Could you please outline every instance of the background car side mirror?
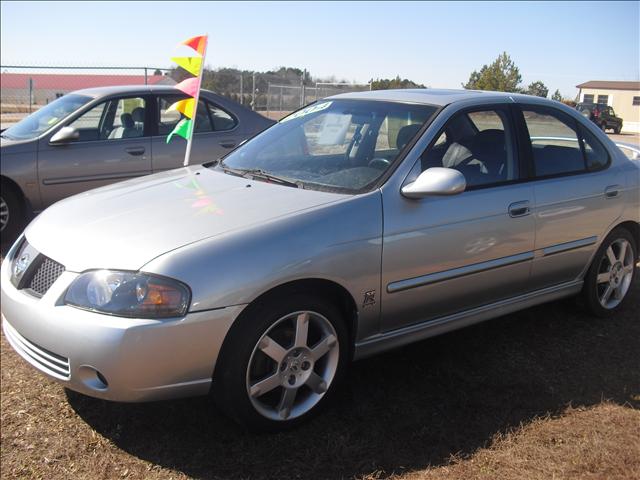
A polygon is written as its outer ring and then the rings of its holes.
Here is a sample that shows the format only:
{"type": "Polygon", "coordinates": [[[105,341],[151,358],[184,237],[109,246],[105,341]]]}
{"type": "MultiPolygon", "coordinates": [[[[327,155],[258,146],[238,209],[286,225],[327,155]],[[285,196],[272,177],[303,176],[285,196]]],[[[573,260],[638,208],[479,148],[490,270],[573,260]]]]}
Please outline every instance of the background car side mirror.
{"type": "Polygon", "coordinates": [[[439,167],[432,167],[422,172],[415,181],[403,186],[401,190],[402,195],[408,198],[415,199],[419,199],[431,195],[452,195],[462,193],[466,187],[466,180],[463,174],[456,169],[439,167]]]}
{"type": "Polygon", "coordinates": [[[70,142],[79,139],[80,134],[76,128],[69,126],[63,127],[52,136],[49,141],[50,144],[62,144],[70,142]]]}

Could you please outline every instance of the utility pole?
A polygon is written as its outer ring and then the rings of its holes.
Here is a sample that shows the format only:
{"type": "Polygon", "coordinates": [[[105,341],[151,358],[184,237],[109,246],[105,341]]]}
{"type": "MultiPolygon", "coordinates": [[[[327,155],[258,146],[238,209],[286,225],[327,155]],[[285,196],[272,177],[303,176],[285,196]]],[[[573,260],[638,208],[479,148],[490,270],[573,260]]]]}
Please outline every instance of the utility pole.
{"type": "Polygon", "coordinates": [[[256,111],[255,110],[255,96],[256,88],[255,84],[256,76],[255,72],[253,72],[252,77],[252,102],[251,100],[252,110],[256,111]]]}
{"type": "Polygon", "coordinates": [[[300,103],[300,107],[304,107],[305,95],[305,84],[306,72],[307,74],[306,67],[303,71],[303,73],[301,81],[301,92],[300,103]]]}

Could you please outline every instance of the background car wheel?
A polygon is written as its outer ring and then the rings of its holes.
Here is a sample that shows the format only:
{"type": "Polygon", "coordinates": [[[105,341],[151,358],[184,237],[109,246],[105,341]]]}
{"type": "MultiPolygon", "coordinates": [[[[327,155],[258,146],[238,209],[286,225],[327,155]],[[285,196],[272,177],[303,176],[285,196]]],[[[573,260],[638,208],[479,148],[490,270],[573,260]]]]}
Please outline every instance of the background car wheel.
{"type": "Polygon", "coordinates": [[[603,132],[607,132],[606,131],[607,128],[606,123],[603,122],[600,126],[600,128],[601,128],[603,132]]]}
{"type": "Polygon", "coordinates": [[[13,188],[9,185],[3,182],[1,186],[0,201],[0,235],[2,244],[13,242],[17,238],[24,223],[24,217],[22,205],[20,198],[13,188]]]}
{"type": "Polygon", "coordinates": [[[628,230],[621,228],[617,228],[607,237],[598,250],[586,276],[583,291],[583,300],[590,313],[600,317],[608,317],[620,309],[627,297],[628,292],[635,277],[635,265],[637,258],[636,241],[628,230]]]}
{"type": "Polygon", "coordinates": [[[620,134],[621,132],[621,126],[616,126],[614,129],[614,133],[616,134],[620,134]]]}
{"type": "Polygon", "coordinates": [[[262,304],[250,306],[235,323],[224,344],[213,379],[213,392],[215,399],[224,412],[241,424],[252,430],[263,431],[273,431],[289,428],[312,417],[329,401],[343,377],[349,356],[348,335],[339,309],[322,299],[302,293],[272,299],[262,304]]]}

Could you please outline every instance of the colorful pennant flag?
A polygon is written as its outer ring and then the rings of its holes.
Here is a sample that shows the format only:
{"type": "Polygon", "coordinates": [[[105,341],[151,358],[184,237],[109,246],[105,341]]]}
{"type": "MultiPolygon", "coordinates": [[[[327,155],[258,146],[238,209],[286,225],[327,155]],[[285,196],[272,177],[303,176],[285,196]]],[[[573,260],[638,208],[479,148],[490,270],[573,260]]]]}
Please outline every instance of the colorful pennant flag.
{"type": "Polygon", "coordinates": [[[175,134],[189,141],[193,130],[193,120],[184,118],[180,120],[176,126],[167,137],[167,144],[175,134]]]}
{"type": "Polygon", "coordinates": [[[195,76],[199,76],[200,71],[202,63],[202,57],[172,57],[171,60],[190,73],[195,76]]]}
{"type": "Polygon", "coordinates": [[[171,105],[166,111],[170,111],[174,110],[179,112],[191,119],[193,116],[195,104],[195,98],[189,98],[187,99],[180,100],[171,105]]]}
{"type": "Polygon", "coordinates": [[[198,87],[199,80],[196,76],[191,78],[187,78],[173,87],[192,97],[195,97],[198,87]]]}
{"type": "Polygon", "coordinates": [[[196,36],[182,42],[181,45],[185,45],[190,47],[196,51],[202,56],[204,56],[204,51],[206,46],[207,38],[206,36],[196,36]]]}
{"type": "Polygon", "coordinates": [[[185,153],[184,166],[188,165],[191,148],[195,118],[198,105],[199,94],[202,81],[202,75],[208,40],[208,36],[204,35],[190,38],[180,43],[189,47],[198,53],[196,56],[186,57],[172,57],[172,61],[194,76],[193,78],[187,78],[174,87],[192,98],[189,98],[180,100],[171,105],[168,110],[174,110],[180,112],[184,117],[176,125],[167,138],[166,142],[169,143],[174,136],[179,136],[187,140],[187,148],[185,153]]]}

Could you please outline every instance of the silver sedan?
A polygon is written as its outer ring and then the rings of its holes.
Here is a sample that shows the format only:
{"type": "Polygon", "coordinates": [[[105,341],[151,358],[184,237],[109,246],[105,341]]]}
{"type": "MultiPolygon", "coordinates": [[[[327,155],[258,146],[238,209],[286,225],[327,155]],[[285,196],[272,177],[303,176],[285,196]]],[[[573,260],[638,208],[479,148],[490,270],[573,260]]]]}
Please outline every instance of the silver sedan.
{"type": "Polygon", "coordinates": [[[215,163],[172,170],[83,193],[55,204],[36,218],[9,251],[1,270],[3,329],[13,348],[35,368],[69,388],[96,397],[119,401],[143,401],[212,393],[222,409],[238,421],[254,429],[279,429],[304,421],[328,403],[344,377],[348,362],[550,300],[579,295],[593,316],[607,317],[623,307],[634,278],[640,228],[640,170],[598,129],[573,110],[556,102],[522,95],[433,89],[352,93],[328,98],[295,112],[215,163]]]}

